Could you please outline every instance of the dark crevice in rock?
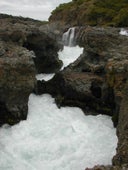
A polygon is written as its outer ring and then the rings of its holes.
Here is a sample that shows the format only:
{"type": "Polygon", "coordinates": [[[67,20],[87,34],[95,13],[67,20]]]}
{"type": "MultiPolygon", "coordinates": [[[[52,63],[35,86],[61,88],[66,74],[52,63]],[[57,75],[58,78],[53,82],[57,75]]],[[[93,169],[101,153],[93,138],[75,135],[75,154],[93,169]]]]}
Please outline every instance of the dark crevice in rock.
{"type": "MultiPolygon", "coordinates": [[[[0,126],[1,126],[6,123],[10,125],[13,125],[17,123],[21,120],[20,117],[18,120],[18,117],[14,114],[11,113],[7,108],[5,102],[0,101],[0,126]]],[[[23,118],[21,119],[23,120],[23,118]]]]}
{"type": "Polygon", "coordinates": [[[97,98],[101,98],[102,94],[102,90],[100,86],[94,82],[93,81],[90,89],[92,93],[92,95],[93,95],[97,98]]]}
{"type": "Polygon", "coordinates": [[[80,107],[87,115],[91,110],[91,114],[94,113],[94,115],[101,114],[106,114],[112,116],[115,110],[115,105],[114,94],[112,89],[106,86],[104,86],[103,82],[96,77],[94,77],[88,76],[82,73],[78,73],[74,72],[70,73],[66,73],[64,70],[63,73],[59,73],[51,80],[47,82],[42,81],[38,81],[37,86],[38,84],[38,94],[46,93],[50,93],[51,95],[55,97],[58,107],[69,105],[67,106],[75,106],[80,107]],[[92,79],[96,79],[95,81],[92,79]]]}
{"type": "Polygon", "coordinates": [[[38,73],[43,73],[41,72],[49,73],[58,72],[62,65],[62,62],[58,59],[58,55],[57,53],[59,49],[59,46],[56,41],[52,39],[46,35],[42,33],[33,33],[30,35],[28,35],[26,40],[23,45],[25,47],[29,50],[35,51],[34,52],[36,56],[37,57],[33,58],[35,63],[36,69],[38,73]]]}

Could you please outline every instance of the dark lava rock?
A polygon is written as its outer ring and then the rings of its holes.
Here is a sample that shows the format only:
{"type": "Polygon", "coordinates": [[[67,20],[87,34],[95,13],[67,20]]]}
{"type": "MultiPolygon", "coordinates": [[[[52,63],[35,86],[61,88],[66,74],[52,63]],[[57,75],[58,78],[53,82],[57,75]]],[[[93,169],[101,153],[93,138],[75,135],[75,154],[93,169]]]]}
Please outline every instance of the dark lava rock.
{"type": "Polygon", "coordinates": [[[103,78],[96,75],[90,74],[81,73],[75,72],[69,72],[63,71],[65,72],[59,73],[50,81],[48,82],[38,82],[38,89],[39,93],[49,93],[56,97],[56,101],[58,105],[59,106],[63,106],[67,105],[72,106],[77,106],[83,109],[83,110],[87,115],[89,110],[92,110],[94,114],[98,114],[100,113],[105,114],[112,115],[112,111],[114,103],[113,102],[113,92],[109,87],[105,86],[104,80],[103,78]],[[53,88],[55,87],[56,89],[53,88]]]}
{"type": "Polygon", "coordinates": [[[28,102],[28,98],[30,94],[33,90],[35,86],[36,82],[35,77],[35,66],[32,57],[34,56],[31,52],[24,48],[16,45],[16,44],[4,42],[0,42],[1,49],[0,51],[4,51],[2,56],[1,54],[0,59],[0,125],[7,123],[12,125],[22,120],[26,119],[27,115],[28,102]]]}
{"type": "Polygon", "coordinates": [[[19,17],[13,17],[8,15],[4,15],[0,14],[0,73],[0,125],[7,123],[12,125],[22,120],[26,119],[27,116],[28,100],[29,95],[33,90],[36,91],[35,85],[36,83],[35,77],[36,73],[40,73],[44,72],[47,73],[56,72],[62,67],[62,62],[58,58],[58,51],[60,47],[56,40],[48,36],[48,31],[47,34],[40,29],[43,27],[44,23],[40,21],[38,21],[31,19],[19,17]]]}
{"type": "Polygon", "coordinates": [[[8,16],[2,17],[4,16],[0,17],[0,26],[1,24],[0,31],[0,39],[3,41],[9,42],[13,42],[19,45],[19,46],[23,46],[29,50],[31,50],[35,52],[36,58],[34,59],[37,71],[39,73],[45,72],[46,73],[50,73],[59,71],[62,65],[62,63],[58,58],[58,52],[61,47],[57,42],[55,38],[56,37],[50,37],[49,35],[49,31],[45,32],[43,28],[45,28],[46,27],[44,23],[41,23],[41,21],[32,20],[15,17],[11,17],[7,15],[8,16]]]}
{"type": "Polygon", "coordinates": [[[38,31],[32,31],[31,34],[27,35],[26,40],[23,45],[25,47],[30,50],[33,50],[35,52],[36,58],[34,58],[35,65],[38,73],[43,73],[41,72],[50,73],[56,72],[61,69],[62,63],[63,62],[58,59],[58,55],[59,47],[56,41],[57,40],[52,39],[47,35],[38,31]]]}

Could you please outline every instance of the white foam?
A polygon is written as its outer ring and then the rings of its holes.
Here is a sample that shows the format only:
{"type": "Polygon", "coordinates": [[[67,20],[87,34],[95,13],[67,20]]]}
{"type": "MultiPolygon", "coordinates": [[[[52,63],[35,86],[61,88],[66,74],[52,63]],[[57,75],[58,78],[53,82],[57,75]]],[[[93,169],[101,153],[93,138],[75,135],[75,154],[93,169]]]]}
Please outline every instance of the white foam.
{"type": "Polygon", "coordinates": [[[63,65],[62,70],[65,66],[66,67],[70,64],[74,62],[80,55],[81,54],[82,54],[83,50],[84,49],[79,47],[79,46],[72,47],[66,46],[65,45],[63,50],[58,52],[59,59],[63,61],[63,65]]]}
{"type": "Polygon", "coordinates": [[[111,164],[111,160],[116,151],[115,150],[117,143],[116,131],[113,127],[111,119],[109,116],[97,115],[99,116],[85,116],[82,111],[78,108],[65,107],[65,108],[58,109],[53,98],[49,95],[45,94],[46,95],[37,96],[31,93],[28,106],[29,106],[28,117],[27,121],[23,121],[16,125],[12,127],[7,126],[3,126],[0,130],[0,170],[79,170],[77,169],[83,170],[87,167],[91,167],[97,164],[105,164],[103,165],[111,164]]]}
{"type": "Polygon", "coordinates": [[[128,30],[126,30],[122,28],[120,32],[121,36],[122,35],[128,36],[128,30]]]}
{"type": "Polygon", "coordinates": [[[41,74],[37,74],[36,77],[37,80],[42,80],[47,81],[53,78],[55,74],[54,73],[50,74],[44,74],[46,73],[43,74],[42,72],[41,74]]]}

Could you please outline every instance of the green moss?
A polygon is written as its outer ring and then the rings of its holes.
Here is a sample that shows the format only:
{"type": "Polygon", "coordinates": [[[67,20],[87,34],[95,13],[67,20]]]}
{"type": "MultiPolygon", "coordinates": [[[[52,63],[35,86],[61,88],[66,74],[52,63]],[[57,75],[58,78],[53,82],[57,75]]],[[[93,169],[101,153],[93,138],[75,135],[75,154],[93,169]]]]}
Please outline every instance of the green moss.
{"type": "Polygon", "coordinates": [[[113,20],[116,24],[116,26],[122,26],[123,27],[128,26],[128,8],[123,8],[125,9],[121,9],[118,14],[119,15],[115,16],[113,20]]]}
{"type": "MultiPolygon", "coordinates": [[[[85,2],[85,0],[78,0],[76,2],[77,5],[80,5],[83,4],[85,2]]],[[[86,1],[87,1],[87,0],[86,1]]]]}
{"type": "Polygon", "coordinates": [[[95,6],[96,7],[91,8],[90,12],[88,14],[88,20],[92,21],[97,23],[97,25],[102,23],[106,23],[106,21],[109,22],[113,19],[114,15],[114,10],[110,9],[109,10],[105,8],[100,7],[102,8],[100,8],[95,6]]]}

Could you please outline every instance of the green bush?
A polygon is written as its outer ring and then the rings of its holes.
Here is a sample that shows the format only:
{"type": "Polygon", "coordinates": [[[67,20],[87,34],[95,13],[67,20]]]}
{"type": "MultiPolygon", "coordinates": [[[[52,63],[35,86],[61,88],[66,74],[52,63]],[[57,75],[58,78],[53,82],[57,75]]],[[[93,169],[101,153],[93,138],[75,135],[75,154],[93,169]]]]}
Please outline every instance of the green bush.
{"type": "Polygon", "coordinates": [[[121,9],[119,12],[119,14],[112,20],[116,23],[116,27],[117,26],[123,27],[128,26],[128,8],[123,8],[125,9],[121,9]]]}
{"type": "Polygon", "coordinates": [[[74,2],[70,2],[68,3],[61,4],[57,7],[55,7],[57,8],[50,13],[52,14],[57,13],[62,11],[65,10],[69,9],[73,3],[74,2]]]}
{"type": "Polygon", "coordinates": [[[78,22],[81,26],[83,24],[96,25],[101,25],[118,26],[123,27],[128,26],[128,0],[72,0],[72,2],[62,4],[57,7],[52,13],[52,15],[56,14],[59,15],[59,13],[63,13],[61,19],[64,20],[62,19],[66,20],[66,23],[68,23],[68,19],[69,17],[64,17],[67,15],[68,16],[75,15],[72,17],[69,18],[71,18],[70,23],[72,22],[74,23],[74,17],[75,17],[76,19],[76,25],[78,22]]]}

